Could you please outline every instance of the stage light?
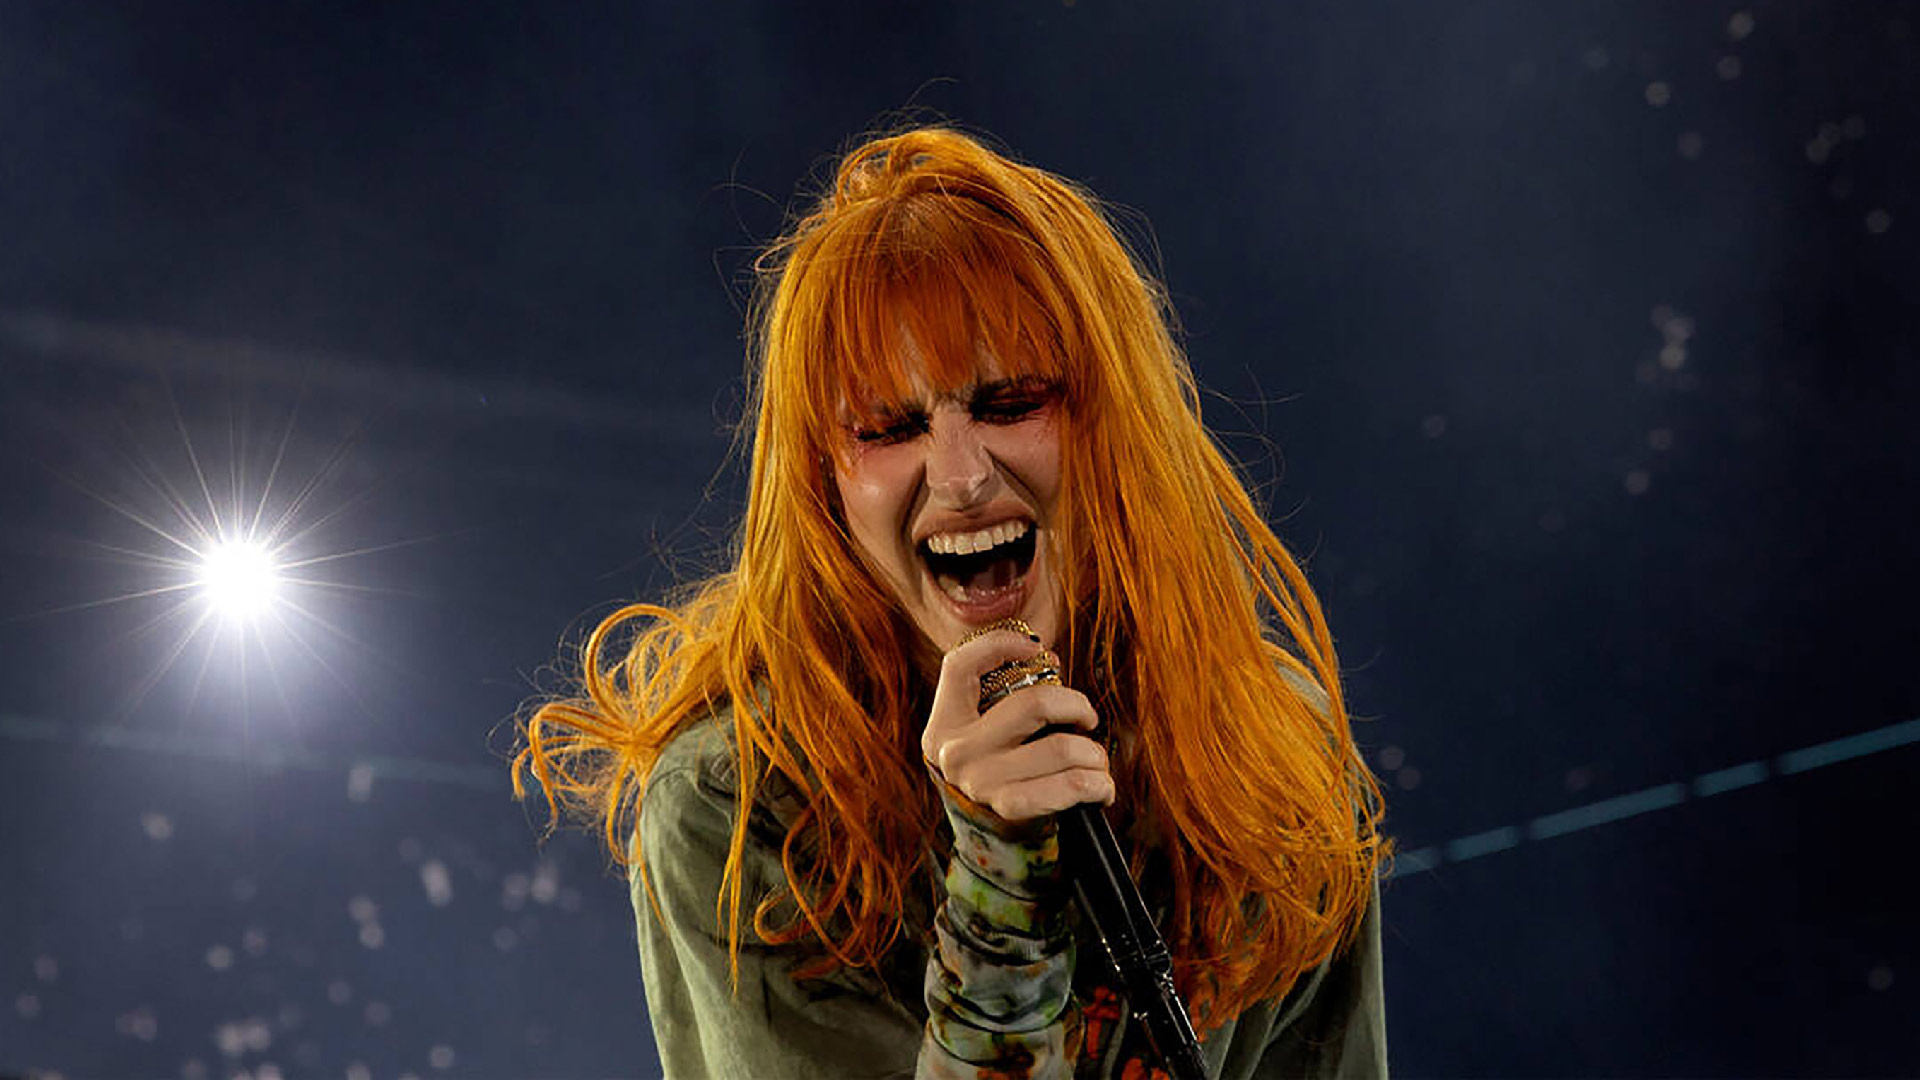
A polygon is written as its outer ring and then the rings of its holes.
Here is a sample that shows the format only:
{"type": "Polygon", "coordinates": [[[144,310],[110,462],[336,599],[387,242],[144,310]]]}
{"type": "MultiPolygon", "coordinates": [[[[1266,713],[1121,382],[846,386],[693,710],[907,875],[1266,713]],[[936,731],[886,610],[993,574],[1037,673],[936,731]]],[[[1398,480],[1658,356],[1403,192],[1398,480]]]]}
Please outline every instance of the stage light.
{"type": "Polygon", "coordinates": [[[266,545],[257,542],[236,539],[222,541],[203,552],[197,581],[214,611],[230,620],[247,620],[259,617],[271,609],[278,595],[280,583],[279,568],[272,552],[266,545]]]}
{"type": "Polygon", "coordinates": [[[85,470],[61,475],[74,492],[108,512],[89,519],[75,548],[98,561],[103,583],[99,594],[35,613],[48,616],[128,604],[113,669],[124,685],[104,687],[118,722],[129,722],[166,683],[159,700],[213,716],[257,719],[266,705],[288,719],[312,710],[323,678],[358,698],[360,685],[347,665],[368,654],[352,611],[389,590],[365,579],[357,563],[364,557],[433,539],[354,545],[343,534],[348,511],[366,501],[372,489],[342,484],[342,470],[356,439],[352,416],[338,441],[298,433],[298,401],[276,418],[258,402],[244,401],[211,420],[183,409],[164,378],[151,395],[160,407],[133,415],[85,470]]]}

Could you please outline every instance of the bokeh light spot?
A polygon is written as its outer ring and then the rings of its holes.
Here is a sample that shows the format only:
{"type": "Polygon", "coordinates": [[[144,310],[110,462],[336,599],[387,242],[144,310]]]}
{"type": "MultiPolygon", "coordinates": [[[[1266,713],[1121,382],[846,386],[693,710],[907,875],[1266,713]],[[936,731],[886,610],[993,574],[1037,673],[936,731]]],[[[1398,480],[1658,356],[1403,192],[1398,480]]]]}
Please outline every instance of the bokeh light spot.
{"type": "Polygon", "coordinates": [[[173,825],[170,818],[166,814],[155,811],[144,814],[142,820],[142,828],[146,835],[154,841],[167,841],[173,836],[173,825]]]}
{"type": "Polygon", "coordinates": [[[429,901],[434,907],[444,907],[451,903],[453,898],[452,877],[444,863],[437,859],[428,859],[420,868],[421,880],[429,901]]]}

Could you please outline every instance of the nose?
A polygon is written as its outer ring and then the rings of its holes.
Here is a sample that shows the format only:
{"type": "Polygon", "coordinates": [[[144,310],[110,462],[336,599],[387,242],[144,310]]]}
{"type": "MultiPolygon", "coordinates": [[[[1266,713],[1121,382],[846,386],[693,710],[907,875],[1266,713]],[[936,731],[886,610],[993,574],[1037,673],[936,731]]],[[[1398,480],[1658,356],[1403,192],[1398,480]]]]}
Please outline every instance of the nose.
{"type": "Polygon", "coordinates": [[[941,409],[932,420],[925,468],[927,485],[932,496],[943,505],[956,508],[965,508],[984,501],[996,472],[995,465],[978,428],[969,417],[941,409]]]}

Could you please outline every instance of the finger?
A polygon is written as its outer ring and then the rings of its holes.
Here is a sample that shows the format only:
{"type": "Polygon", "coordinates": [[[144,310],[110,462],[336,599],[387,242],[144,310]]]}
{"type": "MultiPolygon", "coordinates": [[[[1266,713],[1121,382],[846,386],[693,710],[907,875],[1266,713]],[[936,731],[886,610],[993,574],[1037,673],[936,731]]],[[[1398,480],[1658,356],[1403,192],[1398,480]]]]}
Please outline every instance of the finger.
{"type": "Polygon", "coordinates": [[[1082,693],[1063,686],[1038,685],[1015,692],[983,714],[950,722],[936,730],[932,720],[923,738],[923,753],[949,781],[975,761],[1005,753],[1033,740],[1051,725],[1061,724],[1092,732],[1100,722],[1090,701],[1082,693]]]}
{"type": "Polygon", "coordinates": [[[1099,717],[1087,695],[1070,687],[1042,684],[1025,688],[1007,696],[979,716],[979,722],[967,728],[969,734],[978,733],[1009,745],[1029,740],[1051,725],[1070,725],[1090,732],[1098,727],[1099,717]]]}
{"type": "Polygon", "coordinates": [[[1062,732],[997,753],[980,754],[966,761],[956,763],[947,778],[976,801],[983,801],[980,795],[1023,782],[1078,770],[1088,770],[1110,776],[1110,764],[1107,752],[1099,743],[1082,735],[1062,732]]]}
{"type": "Polygon", "coordinates": [[[1003,629],[984,634],[953,649],[943,657],[929,727],[937,729],[970,721],[977,715],[981,675],[1002,664],[1031,658],[1041,650],[1041,645],[1030,636],[1010,629],[1003,629]]]}
{"type": "Polygon", "coordinates": [[[995,793],[986,803],[996,814],[1009,821],[1021,821],[1053,814],[1082,803],[1110,805],[1115,799],[1114,782],[1109,774],[1093,770],[1074,770],[1013,784],[995,793]]]}
{"type": "Polygon", "coordinates": [[[943,656],[942,677],[952,675],[956,688],[963,683],[977,695],[979,679],[993,668],[1008,662],[1029,659],[1043,650],[1037,635],[1009,628],[999,628],[962,641],[943,656]]]}

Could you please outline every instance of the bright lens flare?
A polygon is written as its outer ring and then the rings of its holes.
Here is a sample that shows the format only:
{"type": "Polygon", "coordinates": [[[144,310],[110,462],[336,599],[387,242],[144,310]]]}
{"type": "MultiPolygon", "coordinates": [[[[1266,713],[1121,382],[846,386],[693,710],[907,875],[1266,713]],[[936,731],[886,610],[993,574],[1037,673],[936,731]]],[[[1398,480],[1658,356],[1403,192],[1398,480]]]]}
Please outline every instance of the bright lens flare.
{"type": "Polygon", "coordinates": [[[271,552],[264,544],[241,540],[226,540],[203,552],[198,582],[215,611],[232,620],[252,619],[264,614],[272,605],[278,592],[279,580],[278,568],[271,552]]]}

